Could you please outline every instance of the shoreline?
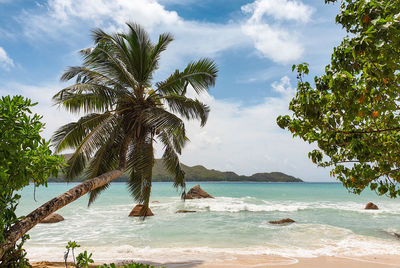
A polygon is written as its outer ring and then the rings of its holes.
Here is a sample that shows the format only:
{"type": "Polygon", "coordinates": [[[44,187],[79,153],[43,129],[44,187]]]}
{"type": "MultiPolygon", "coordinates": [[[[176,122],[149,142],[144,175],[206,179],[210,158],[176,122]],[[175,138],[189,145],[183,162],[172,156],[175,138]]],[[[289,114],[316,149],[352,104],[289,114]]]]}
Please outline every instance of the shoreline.
{"type": "MultiPolygon", "coordinates": [[[[147,264],[153,265],[157,267],[162,266],[169,268],[220,268],[231,267],[235,268],[244,267],[248,267],[289,268],[318,268],[322,267],[327,268],[343,268],[347,267],[356,268],[391,268],[400,267],[400,255],[377,255],[355,256],[322,256],[310,258],[286,257],[274,255],[225,255],[223,259],[210,261],[206,260],[194,260],[182,262],[176,262],[158,263],[141,260],[135,260],[135,262],[147,264]]],[[[40,262],[31,262],[33,268],[60,268],[65,267],[64,262],[52,262],[42,261],[40,262]]],[[[134,262],[126,260],[122,261],[117,261],[118,260],[109,263],[124,264],[134,262]]],[[[104,263],[96,262],[95,265],[101,265],[104,263]]]]}

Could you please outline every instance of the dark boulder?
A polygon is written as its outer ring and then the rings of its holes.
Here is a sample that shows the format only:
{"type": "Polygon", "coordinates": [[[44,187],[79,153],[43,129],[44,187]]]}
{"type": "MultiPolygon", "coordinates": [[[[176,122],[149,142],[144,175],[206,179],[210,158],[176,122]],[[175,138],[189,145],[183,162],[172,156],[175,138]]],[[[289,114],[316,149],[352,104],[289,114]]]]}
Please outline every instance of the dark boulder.
{"type": "Polygon", "coordinates": [[[187,193],[184,197],[184,199],[192,199],[209,198],[215,198],[209,194],[202,189],[201,189],[200,185],[195,185],[197,186],[192,187],[187,193]]]}
{"type": "Polygon", "coordinates": [[[283,219],[275,221],[269,221],[270,224],[285,224],[294,223],[295,221],[289,218],[284,218],[286,219],[283,219]]]}
{"type": "Polygon", "coordinates": [[[194,213],[197,211],[191,210],[180,210],[176,211],[176,213],[194,213]]]}
{"type": "Polygon", "coordinates": [[[56,223],[64,220],[64,219],[61,215],[54,213],[41,220],[40,223],[56,223]]]}
{"type": "Polygon", "coordinates": [[[378,206],[371,202],[369,202],[365,207],[365,209],[378,210],[379,209],[378,206]]]}
{"type": "Polygon", "coordinates": [[[154,215],[151,210],[150,208],[147,208],[146,212],[145,210],[145,215],[142,214],[143,205],[139,205],[141,204],[137,205],[132,209],[132,210],[129,215],[129,217],[134,216],[132,217],[149,216],[154,216],[154,215]]]}

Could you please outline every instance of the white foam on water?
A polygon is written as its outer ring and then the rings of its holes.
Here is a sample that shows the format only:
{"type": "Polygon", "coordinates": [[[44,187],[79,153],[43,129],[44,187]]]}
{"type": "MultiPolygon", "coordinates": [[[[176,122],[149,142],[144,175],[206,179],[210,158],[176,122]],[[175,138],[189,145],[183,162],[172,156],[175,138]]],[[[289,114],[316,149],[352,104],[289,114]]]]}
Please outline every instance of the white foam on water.
{"type": "MultiPolygon", "coordinates": [[[[398,203],[389,203],[387,202],[380,206],[380,210],[364,210],[365,204],[356,202],[328,202],[324,201],[314,202],[284,201],[277,201],[259,200],[249,197],[240,198],[224,197],[219,197],[212,199],[201,199],[185,200],[185,207],[195,209],[217,212],[239,212],[243,211],[258,212],[272,212],[276,211],[281,212],[294,212],[309,209],[327,209],[347,211],[370,214],[380,214],[384,213],[393,214],[400,214],[400,207],[398,203]]],[[[167,204],[156,204],[160,207],[167,207],[167,204]]]]}
{"type": "MultiPolygon", "coordinates": [[[[142,260],[158,262],[166,262],[189,261],[199,260],[218,261],[228,258],[232,258],[232,255],[277,255],[285,257],[306,257],[329,256],[343,256],[354,257],[367,255],[398,254],[400,250],[400,243],[371,237],[352,234],[348,235],[337,241],[327,239],[324,243],[309,245],[304,240],[304,247],[286,245],[266,244],[261,246],[230,248],[206,247],[161,247],[157,248],[151,247],[137,247],[130,245],[120,245],[97,247],[93,246],[77,249],[76,255],[83,250],[87,250],[93,253],[93,257],[96,262],[107,262],[119,260],[142,260]]],[[[54,261],[62,261],[65,247],[27,246],[28,258],[33,261],[45,260],[54,261]]],[[[342,235],[347,231],[342,230],[342,235]]]]}
{"type": "Polygon", "coordinates": [[[239,212],[243,211],[256,212],[282,211],[283,212],[297,211],[300,209],[304,209],[308,206],[304,204],[291,204],[287,203],[283,204],[277,203],[252,203],[248,202],[247,198],[218,197],[214,199],[201,199],[187,200],[184,207],[202,210],[206,210],[214,212],[239,212]]]}
{"type": "MultiPolygon", "coordinates": [[[[109,204],[95,205],[91,208],[65,209],[62,214],[66,220],[52,225],[39,225],[34,228],[31,240],[26,243],[28,258],[34,261],[46,260],[53,261],[62,261],[66,242],[70,239],[89,246],[79,248],[76,255],[83,250],[91,251],[96,262],[107,262],[121,260],[143,260],[157,262],[170,262],[204,260],[224,260],[236,255],[248,255],[269,254],[287,257],[348,256],[352,257],[377,254],[400,254],[400,242],[388,235],[385,239],[357,234],[348,229],[324,224],[300,223],[284,226],[271,225],[261,212],[284,214],[307,211],[305,218],[321,210],[332,210],[332,216],[343,211],[356,218],[362,213],[364,218],[375,217],[397,217],[400,213],[400,206],[394,202],[383,202],[378,210],[364,210],[365,204],[358,202],[347,202],[319,201],[311,202],[262,200],[249,196],[241,198],[219,197],[212,199],[187,200],[183,202],[177,197],[165,198],[159,203],[151,203],[150,207],[157,216],[143,221],[127,217],[133,205],[109,204]],[[264,235],[251,245],[242,238],[237,243],[243,247],[228,247],[220,241],[212,242],[214,233],[212,227],[225,229],[230,227],[229,219],[243,219],[247,225],[235,230],[246,232],[248,228],[252,228],[264,235]],[[195,219],[199,221],[198,225],[193,221],[187,221],[194,229],[198,228],[199,236],[208,236],[209,243],[196,244],[196,239],[179,243],[173,240],[164,242],[163,238],[152,243],[149,233],[165,226],[168,233],[170,227],[175,233],[180,231],[170,226],[180,224],[180,219],[195,219]],[[177,209],[187,209],[199,211],[194,214],[175,214],[177,209]],[[240,212],[257,212],[260,220],[251,221],[251,217],[240,212]],[[219,219],[216,215],[222,215],[219,219]]],[[[400,233],[400,226],[393,223],[394,227],[380,229],[389,233],[400,233]]],[[[249,231],[249,239],[254,234],[249,231]]],[[[353,228],[357,233],[357,227],[353,228]]]]}

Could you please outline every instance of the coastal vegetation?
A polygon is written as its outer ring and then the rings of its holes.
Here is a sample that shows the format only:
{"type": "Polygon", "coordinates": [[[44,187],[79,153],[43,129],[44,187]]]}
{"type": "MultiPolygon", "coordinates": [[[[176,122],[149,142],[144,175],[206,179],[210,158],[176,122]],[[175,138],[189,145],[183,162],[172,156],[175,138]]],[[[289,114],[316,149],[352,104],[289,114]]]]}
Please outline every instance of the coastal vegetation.
{"type": "MultiPolygon", "coordinates": [[[[292,116],[279,116],[277,122],[279,126],[292,132],[296,136],[310,143],[315,143],[319,148],[309,153],[309,157],[319,166],[332,168],[331,175],[341,181],[351,192],[359,194],[367,187],[381,195],[386,194],[392,198],[400,196],[400,189],[398,185],[400,181],[400,119],[399,112],[400,90],[400,6],[398,1],[387,0],[367,1],[343,0],[341,12],[336,16],[336,22],[342,25],[348,34],[333,52],[330,64],[326,66],[324,74],[314,79],[315,87],[306,81],[305,77],[309,72],[308,64],[293,66],[298,78],[297,93],[290,103],[289,109],[293,112],[292,116]]],[[[326,0],[326,2],[336,2],[336,0],[326,0]]]]}
{"type": "Polygon", "coordinates": [[[25,256],[26,254],[22,247],[24,243],[29,237],[25,232],[21,233],[19,242],[9,238],[15,233],[14,227],[22,219],[17,216],[15,212],[21,196],[16,192],[33,182],[34,187],[42,185],[47,186],[47,177],[57,175],[59,167],[63,160],[61,157],[52,155],[49,142],[41,138],[40,133],[43,129],[44,125],[41,121],[42,117],[36,114],[32,114],[30,109],[36,104],[21,96],[3,96],[0,100],[0,201],[0,267],[26,267],[27,263],[25,256]]]}

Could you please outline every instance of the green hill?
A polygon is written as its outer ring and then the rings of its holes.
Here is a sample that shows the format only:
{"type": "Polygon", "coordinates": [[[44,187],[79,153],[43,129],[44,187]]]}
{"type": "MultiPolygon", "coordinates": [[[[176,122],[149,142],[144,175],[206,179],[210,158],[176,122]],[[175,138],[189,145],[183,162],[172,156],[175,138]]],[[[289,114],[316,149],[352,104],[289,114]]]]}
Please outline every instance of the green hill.
{"type": "MultiPolygon", "coordinates": [[[[192,167],[182,164],[182,167],[185,172],[186,177],[186,181],[242,181],[265,182],[304,182],[300,179],[280,172],[262,173],[257,173],[250,176],[238,175],[233,172],[224,172],[212,169],[208,169],[203,166],[199,165],[193,166],[192,167]]],[[[169,175],[163,166],[162,160],[157,159],[154,166],[153,171],[153,181],[158,182],[167,182],[172,181],[173,176],[169,175]]],[[[66,180],[61,176],[57,178],[49,178],[48,182],[62,182],[66,180]]],[[[124,175],[114,181],[128,181],[128,175],[124,175]]],[[[64,155],[67,160],[71,155],[64,155]]],[[[83,178],[79,179],[79,178],[73,181],[82,181],[83,178]]]]}

